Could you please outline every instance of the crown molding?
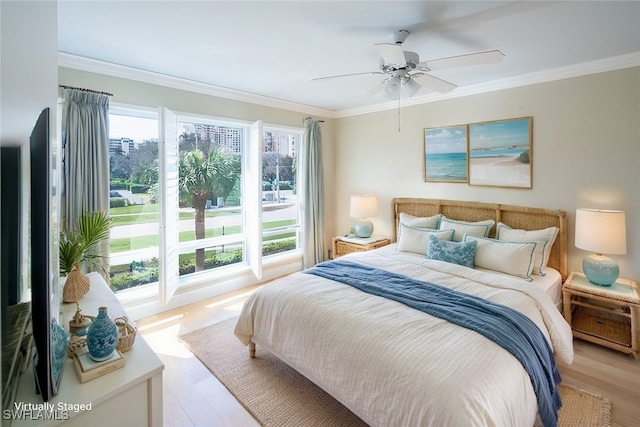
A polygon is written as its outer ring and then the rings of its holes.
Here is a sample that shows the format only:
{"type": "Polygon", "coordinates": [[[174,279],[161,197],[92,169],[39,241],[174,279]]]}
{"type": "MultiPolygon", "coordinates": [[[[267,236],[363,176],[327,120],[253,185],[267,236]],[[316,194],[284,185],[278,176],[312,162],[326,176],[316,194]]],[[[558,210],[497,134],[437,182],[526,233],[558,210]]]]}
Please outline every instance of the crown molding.
{"type": "MultiPolygon", "coordinates": [[[[427,103],[485,93],[519,87],[571,78],[640,66],[640,51],[629,54],[568,66],[487,82],[457,88],[453,91],[445,94],[432,94],[410,98],[400,101],[402,107],[418,105],[427,103]]],[[[397,109],[398,101],[390,101],[384,103],[350,109],[339,110],[334,113],[335,118],[340,118],[397,109]]]]}
{"type": "MultiPolygon", "coordinates": [[[[147,83],[239,101],[329,118],[341,118],[397,109],[398,103],[393,101],[361,107],[334,111],[250,93],[134,68],[62,52],[58,52],[58,66],[99,74],[147,83]]],[[[459,87],[453,91],[445,94],[430,94],[401,100],[401,106],[405,107],[519,87],[623,69],[640,66],[640,51],[629,54],[522,75],[509,78],[459,87]]]]}
{"type": "Polygon", "coordinates": [[[88,72],[147,83],[175,89],[187,91],[270,107],[330,118],[334,118],[335,112],[333,111],[306,105],[218,86],[126,66],[62,52],[58,52],[58,66],[88,72]]]}

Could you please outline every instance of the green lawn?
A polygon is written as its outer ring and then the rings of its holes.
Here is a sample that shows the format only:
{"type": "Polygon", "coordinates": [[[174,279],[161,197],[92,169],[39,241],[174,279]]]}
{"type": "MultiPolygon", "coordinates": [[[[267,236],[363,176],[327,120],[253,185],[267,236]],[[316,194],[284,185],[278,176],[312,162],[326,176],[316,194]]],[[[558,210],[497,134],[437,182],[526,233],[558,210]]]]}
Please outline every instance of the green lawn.
{"type": "MultiPolygon", "coordinates": [[[[111,239],[110,244],[110,253],[122,252],[131,250],[142,249],[159,245],[159,236],[157,235],[140,236],[131,238],[111,239]]],[[[272,228],[276,228],[294,224],[295,220],[282,220],[265,223],[263,225],[263,230],[267,230],[272,228]]],[[[179,242],[186,242],[195,240],[195,232],[191,231],[179,232],[179,242]]],[[[285,231],[275,236],[265,237],[265,241],[291,237],[295,236],[295,232],[291,231],[285,231]]],[[[205,229],[205,237],[208,238],[222,235],[222,228],[205,229]]],[[[241,228],[238,224],[237,226],[225,226],[225,235],[237,234],[241,232],[241,228]]],[[[131,221],[125,224],[132,224],[131,221]]],[[[152,222],[150,221],[142,221],[145,222],[152,222]]]]}
{"type": "MultiPolygon", "coordinates": [[[[158,213],[158,204],[146,204],[144,205],[138,205],[115,208],[111,208],[109,212],[112,226],[128,225],[137,224],[158,222],[159,218],[158,213]]],[[[208,218],[214,217],[240,214],[240,209],[236,210],[206,211],[204,216],[208,218]]],[[[179,212],[179,219],[195,219],[195,212],[179,212]]]]}

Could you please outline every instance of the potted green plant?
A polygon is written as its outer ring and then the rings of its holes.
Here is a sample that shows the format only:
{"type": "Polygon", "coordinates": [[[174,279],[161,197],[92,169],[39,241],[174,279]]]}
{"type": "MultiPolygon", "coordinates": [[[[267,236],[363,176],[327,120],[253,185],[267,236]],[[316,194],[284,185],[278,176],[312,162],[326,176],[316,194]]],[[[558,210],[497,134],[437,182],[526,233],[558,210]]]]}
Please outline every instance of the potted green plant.
{"type": "Polygon", "coordinates": [[[77,229],[61,233],[59,244],[59,268],[61,276],[67,276],[63,293],[63,302],[76,302],[89,290],[89,279],[80,271],[83,265],[90,270],[96,270],[102,273],[107,274],[100,259],[104,256],[97,248],[98,243],[109,236],[110,228],[110,218],[105,212],[85,212],[79,217],[77,229]]]}

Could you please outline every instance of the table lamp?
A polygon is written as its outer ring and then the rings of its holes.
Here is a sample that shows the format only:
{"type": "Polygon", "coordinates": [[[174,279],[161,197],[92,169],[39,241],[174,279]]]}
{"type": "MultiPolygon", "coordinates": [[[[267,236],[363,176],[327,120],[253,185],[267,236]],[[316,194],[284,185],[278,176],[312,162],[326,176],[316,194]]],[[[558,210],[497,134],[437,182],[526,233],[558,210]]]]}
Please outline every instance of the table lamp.
{"type": "Polygon", "coordinates": [[[363,195],[358,196],[351,196],[350,211],[350,216],[353,218],[358,218],[358,220],[354,226],[353,231],[356,236],[362,238],[367,238],[371,236],[373,232],[373,223],[367,218],[379,215],[378,214],[377,200],[375,196],[363,195]]]}
{"type": "Polygon", "coordinates": [[[584,258],[582,266],[584,274],[590,282],[602,286],[610,286],[619,277],[619,267],[612,259],[602,254],[615,255],[626,254],[626,242],[625,215],[624,211],[588,209],[581,208],[576,210],[575,241],[575,247],[596,253],[584,258]]]}

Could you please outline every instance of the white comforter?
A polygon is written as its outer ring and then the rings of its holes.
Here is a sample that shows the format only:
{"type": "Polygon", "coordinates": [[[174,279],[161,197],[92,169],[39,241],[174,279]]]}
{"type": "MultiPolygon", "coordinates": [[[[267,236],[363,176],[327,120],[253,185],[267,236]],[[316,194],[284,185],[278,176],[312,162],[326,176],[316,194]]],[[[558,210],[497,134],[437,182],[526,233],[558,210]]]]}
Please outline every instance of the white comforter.
{"type": "MultiPolygon", "coordinates": [[[[234,333],[246,345],[251,340],[276,355],[327,391],[370,425],[381,426],[533,426],[537,413],[536,397],[527,373],[512,355],[482,335],[390,300],[364,293],[347,285],[308,274],[296,273],[269,284],[251,296],[244,306],[234,333]]],[[[527,315],[539,326],[551,344],[557,358],[567,363],[573,362],[572,332],[549,297],[540,288],[522,281],[398,252],[392,246],[371,252],[350,254],[347,259],[446,286],[509,306],[527,315]]]]}

